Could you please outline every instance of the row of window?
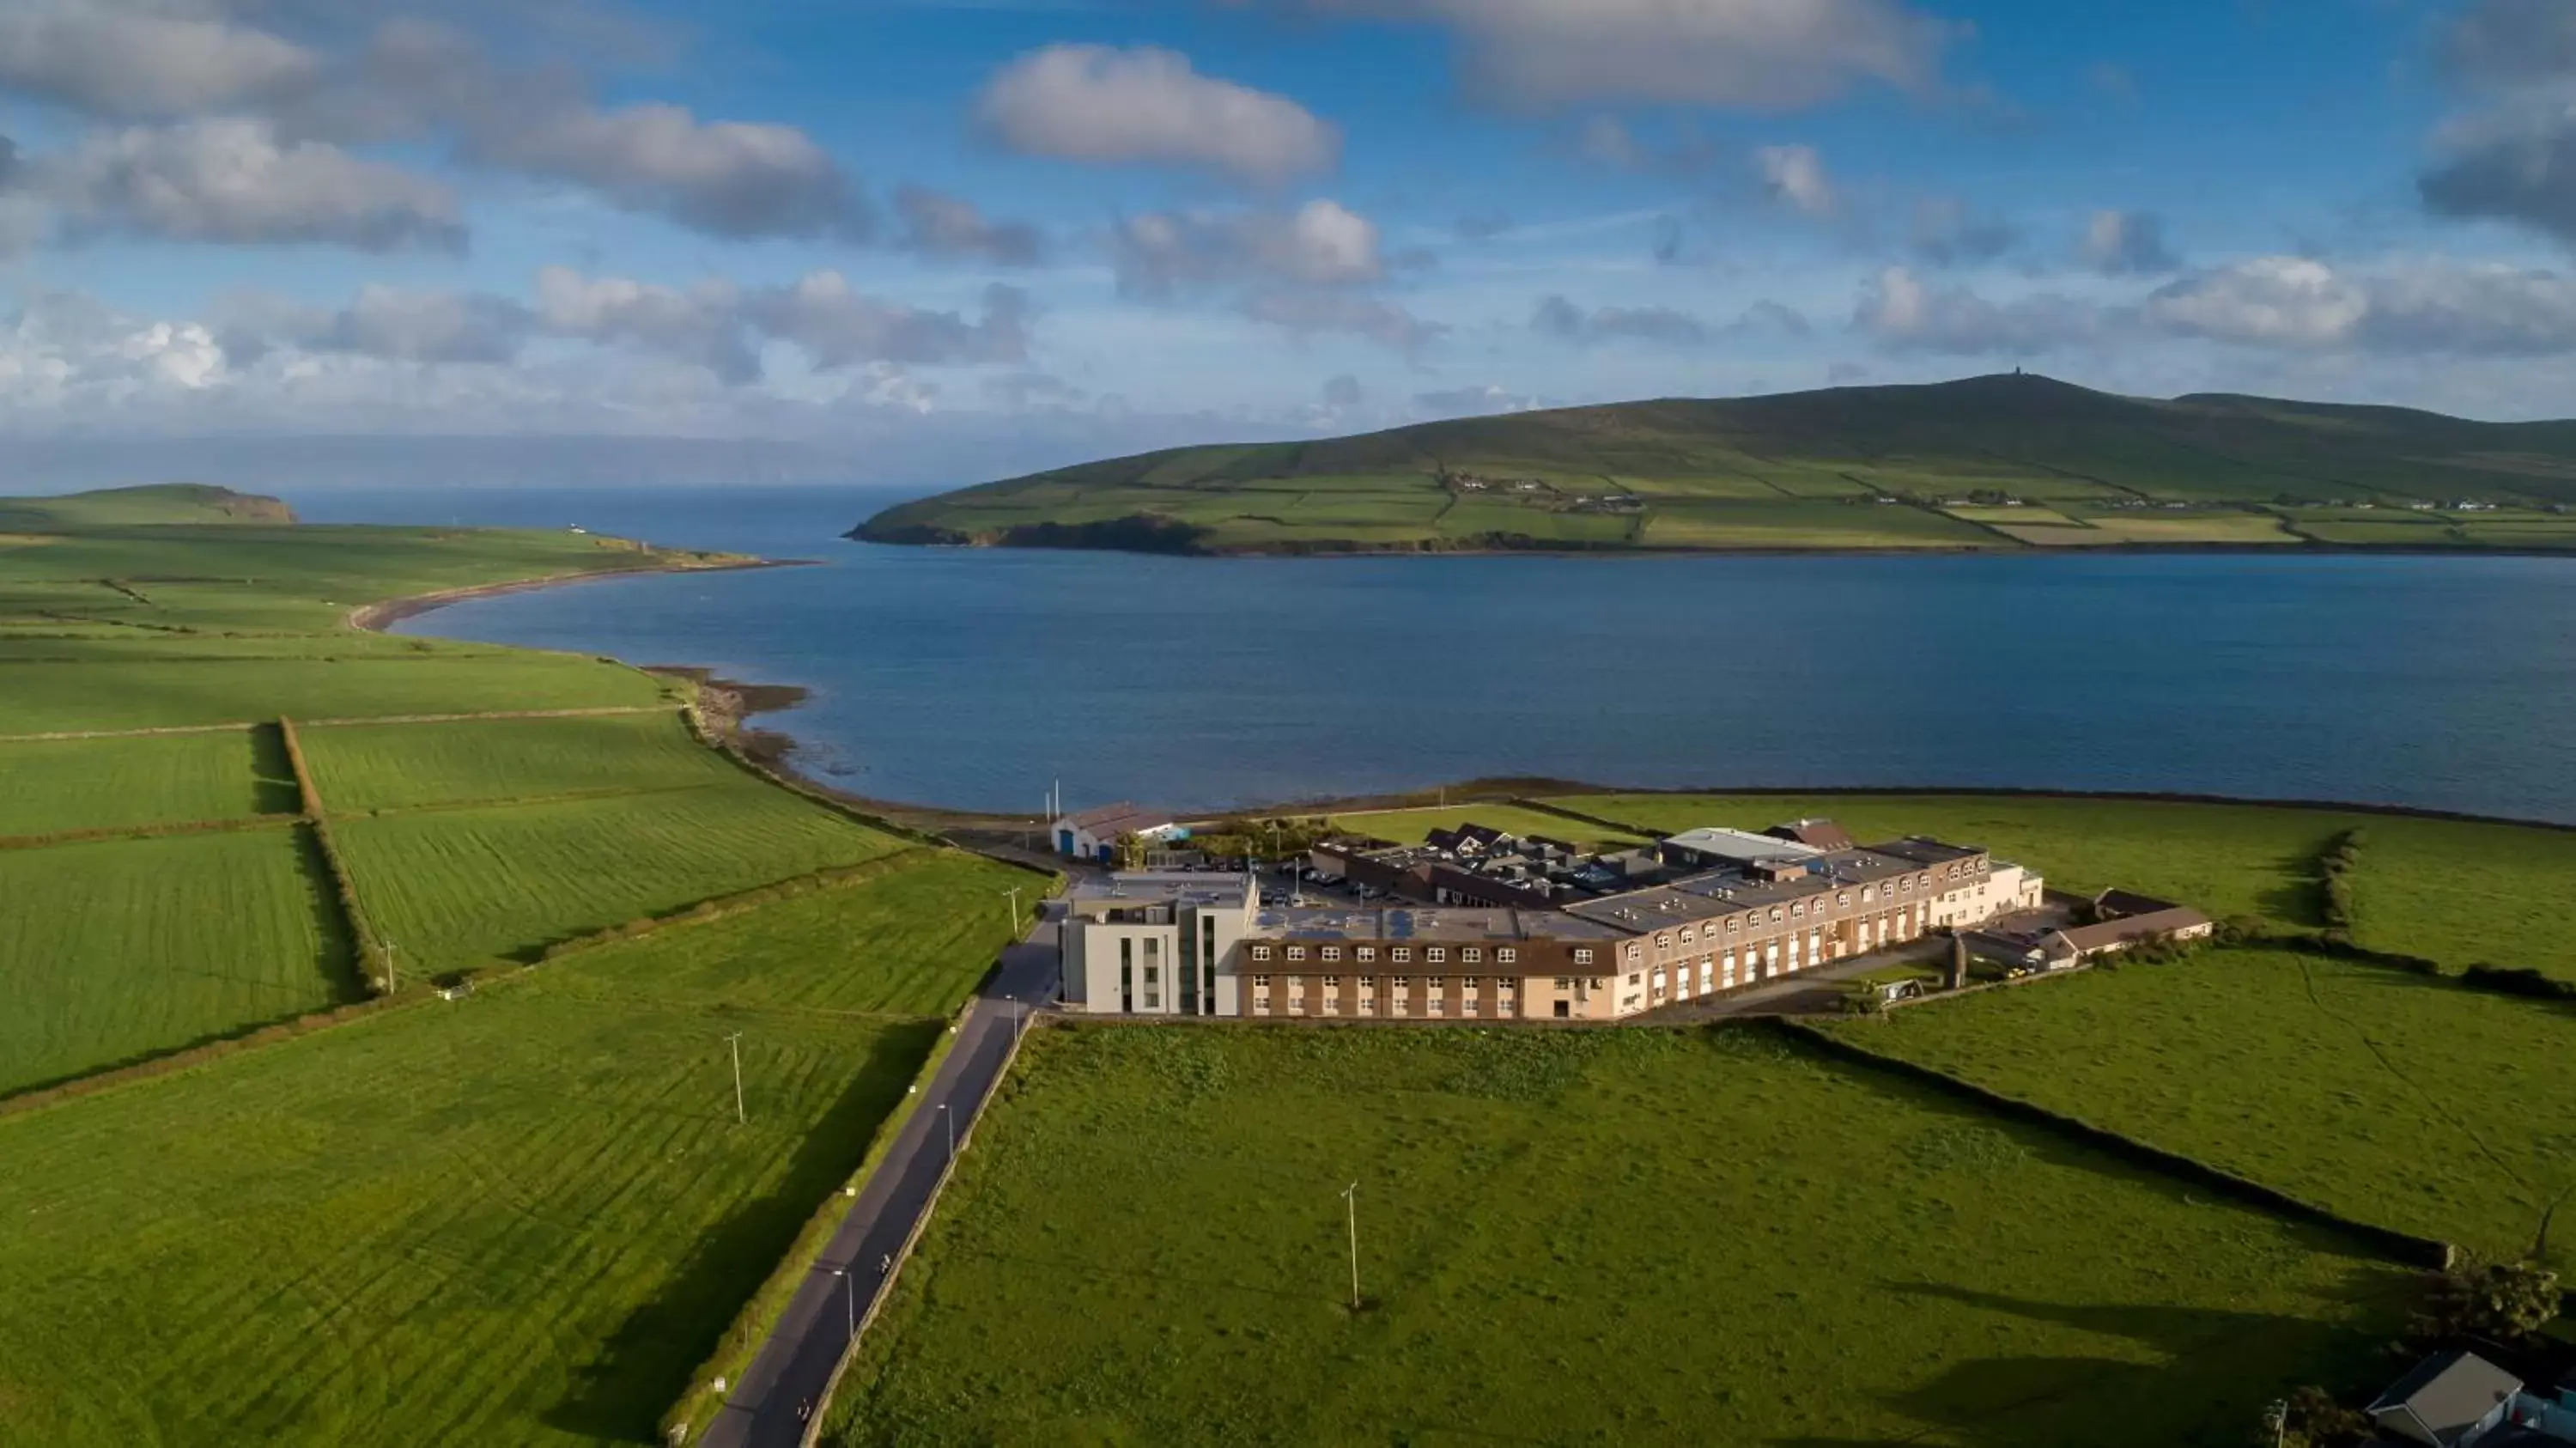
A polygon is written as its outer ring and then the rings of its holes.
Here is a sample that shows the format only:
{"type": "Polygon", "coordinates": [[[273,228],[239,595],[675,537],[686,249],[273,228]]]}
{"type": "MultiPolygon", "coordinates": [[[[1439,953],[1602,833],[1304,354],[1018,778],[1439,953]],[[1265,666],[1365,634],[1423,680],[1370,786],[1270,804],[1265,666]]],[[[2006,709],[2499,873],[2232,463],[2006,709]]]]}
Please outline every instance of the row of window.
{"type": "MultiPolygon", "coordinates": [[[[1410,963],[1414,958],[1414,947],[1397,946],[1386,949],[1388,962],[1399,964],[1410,963]]],[[[1379,948],[1370,945],[1352,946],[1352,958],[1358,963],[1370,963],[1378,960],[1379,948]]],[[[1446,963],[1449,958],[1448,947],[1432,946],[1422,948],[1423,959],[1428,963],[1446,963]]],[[[1458,950],[1459,963],[1476,964],[1484,961],[1483,947],[1467,946],[1458,950]]],[[[1336,945],[1316,946],[1317,958],[1334,963],[1343,959],[1344,948],[1336,945]]],[[[1516,964],[1518,953],[1515,947],[1499,947],[1494,952],[1495,962],[1502,964],[1516,964]]],[[[1283,946],[1286,960],[1295,961],[1307,960],[1309,947],[1302,945],[1283,946]]],[[[1252,960],[1265,961],[1273,958],[1274,946],[1256,943],[1250,949],[1252,960]]],[[[1589,951],[1577,951],[1577,961],[1589,959],[1589,951]]]]}
{"type": "MultiPolygon", "coordinates": [[[[1507,992],[1517,988],[1517,977],[1388,977],[1399,990],[1416,980],[1435,991],[1454,985],[1470,990],[1486,985],[1507,992]]],[[[1322,989],[1335,990],[1341,988],[1342,976],[1318,976],[1322,989]]],[[[1251,978],[1256,991],[1268,991],[1272,984],[1272,976],[1256,975],[1251,978]]],[[[1378,976],[1357,976],[1356,981],[1362,990],[1374,990],[1378,984],[1378,976]]],[[[1306,978],[1299,975],[1284,976],[1286,988],[1293,991],[1301,989],[1306,978]]]]}

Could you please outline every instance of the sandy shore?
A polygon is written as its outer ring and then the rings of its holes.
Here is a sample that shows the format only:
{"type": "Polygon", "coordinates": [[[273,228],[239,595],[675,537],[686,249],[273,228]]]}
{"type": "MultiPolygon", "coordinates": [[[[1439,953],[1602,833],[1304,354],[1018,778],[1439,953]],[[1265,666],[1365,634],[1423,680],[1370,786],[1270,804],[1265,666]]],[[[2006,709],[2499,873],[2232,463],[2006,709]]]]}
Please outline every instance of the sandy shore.
{"type": "Polygon", "coordinates": [[[381,632],[398,622],[465,600],[519,593],[602,580],[662,574],[745,571],[759,569],[814,566],[810,560],[743,559],[714,562],[678,561],[644,567],[581,571],[444,590],[371,603],[352,609],[346,619],[352,627],[381,632]]]}

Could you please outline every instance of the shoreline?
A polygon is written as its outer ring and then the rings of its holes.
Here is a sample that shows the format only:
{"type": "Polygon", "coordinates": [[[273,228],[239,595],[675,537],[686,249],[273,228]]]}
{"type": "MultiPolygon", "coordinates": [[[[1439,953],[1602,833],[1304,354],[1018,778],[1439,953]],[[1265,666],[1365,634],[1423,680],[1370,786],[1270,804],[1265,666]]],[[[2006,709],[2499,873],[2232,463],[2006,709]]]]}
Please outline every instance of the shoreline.
{"type": "Polygon", "coordinates": [[[1154,548],[990,542],[920,542],[867,537],[855,530],[839,535],[841,541],[922,551],[1110,554],[1203,561],[1491,558],[1610,559],[1762,559],[1961,557],[2026,558],[2101,556],[2362,557],[2366,556],[2576,559],[2576,547],[2334,543],[2302,538],[2273,543],[2112,543],[2054,546],[1999,542],[1995,544],[1943,543],[1908,546],[1833,545],[1729,546],[1409,547],[1319,542],[1311,546],[1192,548],[1154,548]]]}
{"type": "MultiPolygon", "coordinates": [[[[2382,802],[2245,796],[2181,790],[2089,789],[2021,786],[1865,785],[1635,787],[1547,777],[1479,778],[1395,793],[1309,796],[1275,802],[1183,812],[1191,821],[1440,808],[1454,795],[1460,808],[1500,804],[1537,795],[1729,796],[1754,799],[1887,797],[2064,799],[2277,809],[2510,826],[2576,834],[2576,823],[2382,802]]],[[[1025,831],[1034,817],[863,795],[815,777],[798,766],[799,741],[785,731],[742,728],[742,722],[758,715],[791,712],[811,696],[804,685],[751,683],[718,677],[707,665],[642,665],[617,661],[650,674],[682,677],[739,701],[729,718],[736,748],[805,789],[916,829],[1025,831]]],[[[348,615],[351,626],[381,632],[389,625],[467,599],[521,593],[607,578],[812,566],[811,560],[747,560],[556,575],[441,591],[361,605],[348,615]]],[[[2178,552],[2186,549],[2152,548],[2126,551],[2178,552]]],[[[2227,551],[2278,552],[2277,547],[2227,551]]]]}

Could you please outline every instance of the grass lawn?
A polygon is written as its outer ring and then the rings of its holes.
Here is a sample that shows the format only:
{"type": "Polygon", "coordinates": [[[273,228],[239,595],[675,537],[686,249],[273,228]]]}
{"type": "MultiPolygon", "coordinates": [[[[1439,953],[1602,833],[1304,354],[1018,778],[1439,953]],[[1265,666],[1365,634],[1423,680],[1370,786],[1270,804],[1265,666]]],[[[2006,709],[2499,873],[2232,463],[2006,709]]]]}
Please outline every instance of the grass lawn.
{"type": "Polygon", "coordinates": [[[2362,846],[2352,874],[2355,938],[2365,945],[2436,959],[2456,968],[2475,963],[2537,968],[2561,979],[2576,980],[2576,943],[2570,942],[2564,905],[2572,881],[2576,881],[2576,833],[2392,817],[2362,824],[2362,846]]]}
{"type": "Polygon", "coordinates": [[[377,932],[397,942],[408,969],[432,971],[526,957],[555,941],[832,866],[865,861],[906,847],[905,843],[745,777],[734,783],[672,793],[415,812],[335,821],[333,833],[377,932]]]}
{"type": "Polygon", "coordinates": [[[1714,548],[1987,548],[2005,546],[1993,533],[1932,511],[1905,505],[1819,501],[1696,502],[1683,504],[1658,499],[1650,511],[1641,541],[1650,546],[1714,548]]]}
{"type": "Polygon", "coordinates": [[[1005,938],[999,906],[954,929],[940,872],[920,870],[835,893],[832,904],[867,950],[768,954],[765,968],[714,973],[708,963],[736,953],[754,959],[786,940],[759,911],[575,957],[452,1004],[435,1001],[0,1122],[0,1281],[0,1440],[62,1448],[120,1448],[139,1443],[257,1443],[309,1448],[642,1443],[730,1318],[823,1200],[838,1188],[938,1037],[939,1020],[1005,938]],[[737,1126],[724,1035],[740,1030],[750,1122],[737,1126]],[[873,996],[907,1013],[862,1015],[846,1007],[873,996]]]}
{"type": "Polygon", "coordinates": [[[0,1093],[62,1079],[331,1005],[347,951],[297,834],[283,827],[242,832],[78,843],[0,851],[0,989],[0,1093]]]}
{"type": "Polygon", "coordinates": [[[1535,810],[1506,805],[1465,805],[1450,807],[1337,814],[1331,818],[1337,827],[1400,844],[1420,843],[1432,830],[1475,823],[1523,836],[1541,836],[1570,843],[1619,847],[1644,843],[1644,838],[1535,810]]]}
{"type": "Polygon", "coordinates": [[[46,834],[59,831],[179,823],[297,812],[298,804],[291,773],[273,730],[258,729],[218,733],[68,741],[28,741],[0,744],[0,837],[46,834]]]}
{"type": "MultiPolygon", "coordinates": [[[[2516,1255],[2531,1246],[2544,1210],[2576,1187],[2576,1113],[2576,1015],[2389,970],[2272,951],[2219,950],[2170,966],[2129,965],[1915,1008],[1841,1027],[1857,1044],[1924,1064],[2233,1171],[2359,1219],[2462,1244],[2488,1255],[2516,1255]]],[[[2557,1265],[2576,1266],[2562,1234],[2557,1265]]]]}
{"type": "Polygon", "coordinates": [[[644,792],[748,783],[739,770],[692,738],[675,712],[526,720],[478,720],[435,724],[328,726],[299,731],[327,809],[344,813],[470,802],[495,802],[602,791],[644,792]]]}
{"type": "MultiPolygon", "coordinates": [[[[2254,913],[2286,926],[2322,926],[2322,896],[2313,882],[2316,856],[2356,818],[2327,812],[2247,806],[2008,796],[1697,796],[1652,794],[1570,797],[1549,803],[1667,834],[1706,824],[1759,830],[1796,817],[1835,818],[1864,842],[1920,833],[1988,847],[1998,856],[2040,870],[2053,889],[2086,892],[2117,886],[2175,899],[2218,917],[2254,913]]],[[[2485,827],[2515,839],[2539,832],[2509,827],[2485,827]]]]}
{"type": "Polygon", "coordinates": [[[1840,1069],[1748,1032],[1489,1033],[1294,1029],[1205,1032],[1094,1026],[1039,1035],[842,1389],[827,1441],[856,1444],[1685,1442],[2174,1445],[2241,1442],[2261,1403],[2286,1384],[2351,1372],[2381,1341],[2400,1274],[2351,1257],[2341,1245],[1877,1077],[1840,1069]],[[1350,1312],[1342,1187],[1356,1179],[1364,1313],[1350,1312]]]}

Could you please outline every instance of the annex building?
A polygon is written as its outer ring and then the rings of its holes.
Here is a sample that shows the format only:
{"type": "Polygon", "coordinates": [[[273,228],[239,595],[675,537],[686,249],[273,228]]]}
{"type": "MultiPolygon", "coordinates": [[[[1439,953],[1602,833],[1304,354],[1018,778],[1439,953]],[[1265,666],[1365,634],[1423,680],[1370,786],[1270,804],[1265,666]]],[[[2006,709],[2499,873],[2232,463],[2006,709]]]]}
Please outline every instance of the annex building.
{"type": "MultiPolygon", "coordinates": [[[[2039,878],[1980,849],[1920,838],[1836,849],[1828,822],[1799,821],[1799,828],[1825,844],[1736,831],[1694,830],[1614,867],[1559,862],[1604,888],[1575,892],[1529,878],[1466,889],[1444,864],[1401,853],[1384,879],[1408,875],[1437,896],[1316,905],[1265,905],[1251,878],[1208,873],[1128,874],[1080,881],[1069,892],[1062,944],[1068,1008],[1102,1014],[1426,1020],[1615,1020],[1904,943],[1938,930],[1970,928],[2039,903],[2039,878]]],[[[1496,857],[1495,840],[1481,840],[1472,853],[1496,857]]]]}

